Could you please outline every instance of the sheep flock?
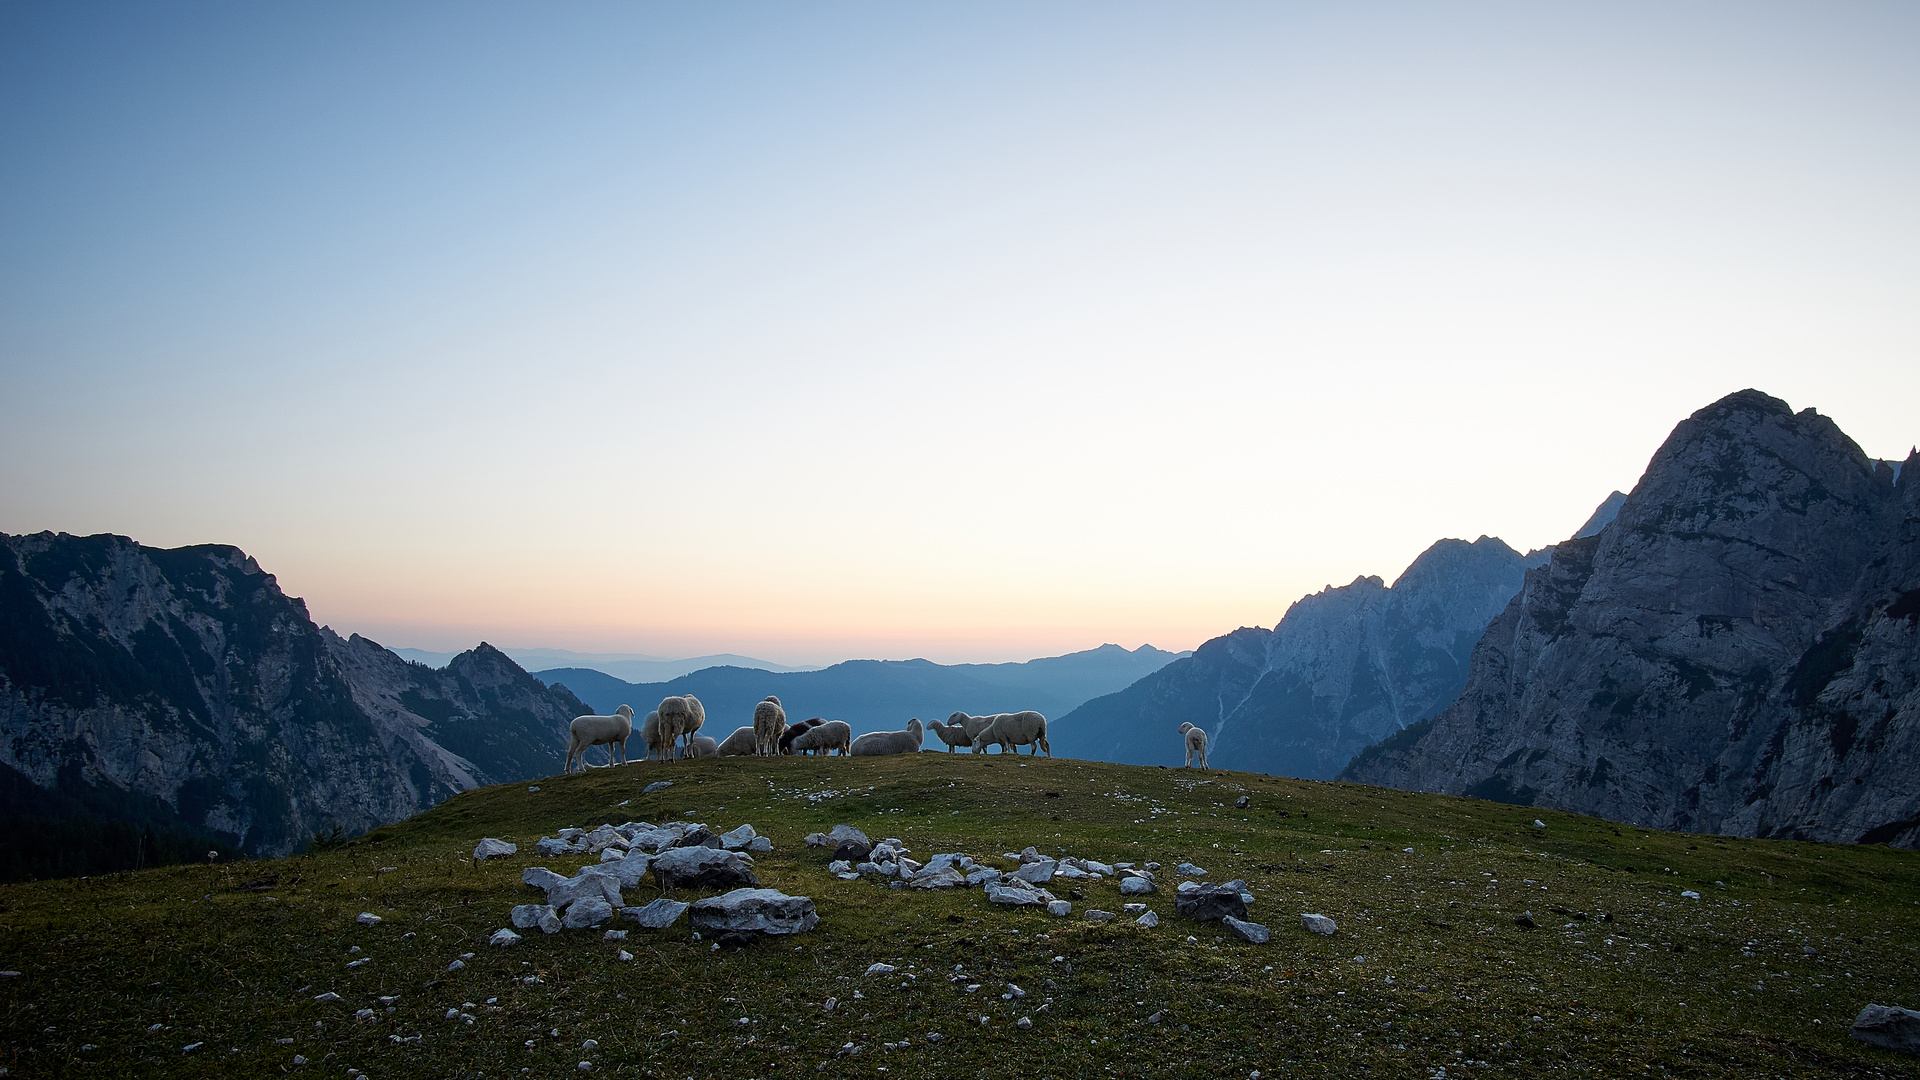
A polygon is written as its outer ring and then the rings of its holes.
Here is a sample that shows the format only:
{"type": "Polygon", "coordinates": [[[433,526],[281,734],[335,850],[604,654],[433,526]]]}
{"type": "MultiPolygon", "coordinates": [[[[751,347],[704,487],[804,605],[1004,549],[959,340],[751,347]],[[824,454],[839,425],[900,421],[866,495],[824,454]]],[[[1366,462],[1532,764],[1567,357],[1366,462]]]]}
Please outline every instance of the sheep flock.
{"type": "MultiPolygon", "coordinates": [[[[855,737],[846,722],[815,717],[789,724],[781,699],[771,695],[755,704],[750,722],[737,727],[723,739],[699,734],[707,714],[697,696],[669,695],[636,726],[646,748],[645,760],[671,761],[686,757],[819,755],[880,756],[920,752],[929,729],[950,753],[964,746],[977,755],[998,744],[1003,755],[1027,747],[1029,756],[1051,755],[1046,716],[1036,711],[975,715],[956,710],[945,722],[910,719],[903,730],[869,732],[855,737]]],[[[612,716],[583,715],[570,724],[566,766],[569,773],[577,760],[582,769],[593,767],[584,756],[590,746],[607,745],[609,766],[627,760],[625,742],[636,730],[633,708],[623,703],[612,716]]],[[[1207,732],[1189,722],[1177,729],[1186,753],[1186,766],[1207,769],[1207,732]]]]}

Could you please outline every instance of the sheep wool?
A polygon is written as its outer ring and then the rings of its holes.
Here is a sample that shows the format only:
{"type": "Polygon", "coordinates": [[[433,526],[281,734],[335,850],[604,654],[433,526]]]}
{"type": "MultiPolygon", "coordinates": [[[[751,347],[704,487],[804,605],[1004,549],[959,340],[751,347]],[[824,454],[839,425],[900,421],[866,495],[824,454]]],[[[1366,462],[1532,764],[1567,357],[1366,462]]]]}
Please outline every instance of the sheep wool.
{"type": "Polygon", "coordinates": [[[588,767],[585,758],[586,749],[596,745],[609,745],[609,765],[612,765],[616,747],[620,763],[627,762],[625,743],[632,734],[634,710],[623,703],[612,716],[582,715],[571,720],[569,744],[564,769],[565,773],[571,773],[576,759],[583,771],[588,767]]]}

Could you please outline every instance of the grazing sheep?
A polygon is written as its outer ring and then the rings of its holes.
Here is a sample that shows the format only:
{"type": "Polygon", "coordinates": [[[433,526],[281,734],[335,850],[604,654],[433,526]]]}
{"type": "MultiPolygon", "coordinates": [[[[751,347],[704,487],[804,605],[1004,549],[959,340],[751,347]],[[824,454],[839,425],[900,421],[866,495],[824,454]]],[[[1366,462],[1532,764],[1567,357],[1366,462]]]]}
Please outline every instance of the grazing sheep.
{"type": "Polygon", "coordinates": [[[818,752],[825,754],[837,749],[843,756],[850,753],[852,739],[850,725],[843,721],[824,721],[816,725],[810,726],[794,739],[790,745],[793,752],[798,753],[818,752]]]}
{"type": "Polygon", "coordinates": [[[756,753],[755,729],[751,726],[742,726],[737,728],[728,736],[718,744],[717,752],[719,756],[748,756],[756,753]]]}
{"type": "Polygon", "coordinates": [[[570,773],[577,758],[583,772],[589,767],[584,755],[589,746],[608,745],[609,765],[613,764],[614,750],[618,748],[620,762],[626,763],[625,741],[632,735],[634,710],[623,703],[612,716],[584,715],[574,718],[570,725],[570,739],[563,772],[570,773]]]}
{"type": "Polygon", "coordinates": [[[948,748],[948,752],[952,753],[957,747],[971,744],[971,738],[960,724],[945,724],[937,720],[929,722],[927,726],[948,748]]]}
{"type": "Polygon", "coordinates": [[[763,756],[772,756],[778,752],[779,740],[787,725],[786,716],[777,696],[769,696],[754,706],[753,725],[755,736],[756,753],[763,756]]]}
{"type": "Polygon", "coordinates": [[[718,756],[719,750],[715,740],[708,736],[695,736],[689,740],[687,747],[681,757],[692,758],[718,756]]]}
{"type": "Polygon", "coordinates": [[[1184,737],[1186,752],[1185,767],[1193,767],[1197,757],[1199,769],[1208,769],[1207,755],[1208,737],[1204,730],[1191,723],[1183,723],[1178,730],[1184,737]]]}
{"type": "Polygon", "coordinates": [[[853,740],[850,750],[851,756],[879,756],[920,752],[923,740],[923,724],[918,718],[910,720],[905,730],[866,733],[853,740]]]}
{"type": "Polygon", "coordinates": [[[964,731],[967,744],[971,744],[972,740],[1000,714],[989,714],[978,716],[969,715],[963,711],[957,711],[949,716],[947,723],[949,727],[958,727],[964,731]]]}
{"type": "Polygon", "coordinates": [[[658,709],[649,713],[641,725],[641,733],[647,749],[647,759],[666,758],[666,743],[658,709]]]}
{"type": "Polygon", "coordinates": [[[996,743],[1000,745],[1003,753],[1015,752],[1018,745],[1031,745],[1030,755],[1035,755],[1044,750],[1047,756],[1051,756],[1047,735],[1047,721],[1041,713],[1029,710],[1023,712],[1000,714],[992,718],[992,722],[977,734],[972,741],[974,752],[983,752],[988,745],[996,743]]]}
{"type": "Polygon", "coordinates": [[[801,733],[826,723],[822,718],[815,717],[789,726],[779,738],[778,743],[779,754],[788,755],[795,753],[793,742],[801,733]]]}
{"type": "Polygon", "coordinates": [[[664,697],[658,707],[662,743],[668,750],[667,760],[672,760],[673,752],[685,738],[690,740],[704,722],[704,709],[692,695],[664,697]]]}

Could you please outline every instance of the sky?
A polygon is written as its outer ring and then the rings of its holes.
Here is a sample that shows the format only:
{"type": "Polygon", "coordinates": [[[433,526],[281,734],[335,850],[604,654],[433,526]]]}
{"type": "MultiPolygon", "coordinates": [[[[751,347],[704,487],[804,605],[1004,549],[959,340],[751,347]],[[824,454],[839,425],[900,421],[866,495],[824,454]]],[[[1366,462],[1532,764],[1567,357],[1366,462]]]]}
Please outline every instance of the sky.
{"type": "Polygon", "coordinates": [[[257,4],[0,2],[0,532],[123,533],[151,546],[233,543],[256,557],[320,622],[392,645],[444,650],[494,644],[674,656],[734,652],[797,665],[866,657],[1002,662],[1114,643],[1185,649],[1241,625],[1272,625],[1300,596],[1371,573],[1391,579],[1435,539],[1497,535],[1522,551],[1567,538],[1612,489],[1629,489],[1675,423],[1723,395],[1750,386],[1833,417],[1871,456],[1904,457],[1920,425],[1920,6],[1809,4],[257,4]]]}

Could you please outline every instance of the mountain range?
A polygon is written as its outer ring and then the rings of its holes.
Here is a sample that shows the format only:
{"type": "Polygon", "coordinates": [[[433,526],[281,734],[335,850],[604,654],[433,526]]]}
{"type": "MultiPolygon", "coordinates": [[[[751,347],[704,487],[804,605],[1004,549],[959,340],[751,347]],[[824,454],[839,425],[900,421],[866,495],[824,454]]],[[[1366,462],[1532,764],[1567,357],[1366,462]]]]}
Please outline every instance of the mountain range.
{"type": "Polygon", "coordinates": [[[1527,567],[1544,562],[1545,552],[1522,555],[1498,539],[1483,536],[1472,542],[1442,539],[1417,558],[1390,587],[1373,575],[1305,597],[1291,606],[1273,629],[1245,627],[1202,644],[1190,657],[1176,661],[1118,692],[1089,701],[1053,724],[1050,734],[1056,753],[1135,764],[1178,764],[1185,754],[1177,728],[1189,721],[1210,734],[1212,767],[1325,779],[1336,775],[1359,750],[1446,707],[1466,681],[1468,657],[1485,626],[1518,590],[1527,567]]]}
{"type": "Polygon", "coordinates": [[[1558,545],[1491,625],[1474,650],[1467,686],[1447,709],[1364,752],[1343,772],[1343,779],[1414,790],[1469,794],[1677,830],[1917,845],[1920,837],[1920,479],[1911,456],[1898,466],[1869,458],[1828,418],[1747,389],[1692,414],[1666,439],[1613,521],[1593,535],[1558,545]]]}
{"type": "Polygon", "coordinates": [[[12,876],[94,872],[189,849],[285,855],[318,835],[356,832],[399,819],[470,787],[559,771],[568,721],[587,708],[565,689],[546,687],[489,645],[461,654],[440,671],[407,662],[359,635],[344,639],[311,621],[304,606],[238,548],[215,545],[155,550],[120,536],[0,535],[0,872],[12,876]]]}
{"type": "MultiPolygon", "coordinates": [[[[676,659],[638,654],[604,654],[582,653],[559,649],[502,647],[501,651],[529,671],[566,668],[597,671],[623,681],[639,683],[664,681],[708,667],[729,666],[780,672],[818,670],[812,666],[789,666],[742,655],[726,653],[676,659]]],[[[403,647],[390,647],[391,651],[405,659],[437,668],[445,666],[456,654],[403,647]]]]}
{"type": "Polygon", "coordinates": [[[1087,700],[1125,686],[1183,656],[1145,645],[1132,650],[1110,643],[1095,649],[1018,663],[942,665],[922,659],[899,661],[852,660],[814,671],[779,673],[726,666],[707,669],[662,682],[634,685],[588,669],[556,669],[537,672],[535,677],[568,689],[604,713],[628,703],[642,716],[667,695],[693,693],[709,712],[706,733],[721,739],[735,727],[750,724],[753,705],[768,695],[778,696],[792,720],[817,716],[849,722],[857,730],[898,730],[912,717],[943,720],[955,710],[978,714],[1033,709],[1054,717],[1068,712],[1087,700]]]}

